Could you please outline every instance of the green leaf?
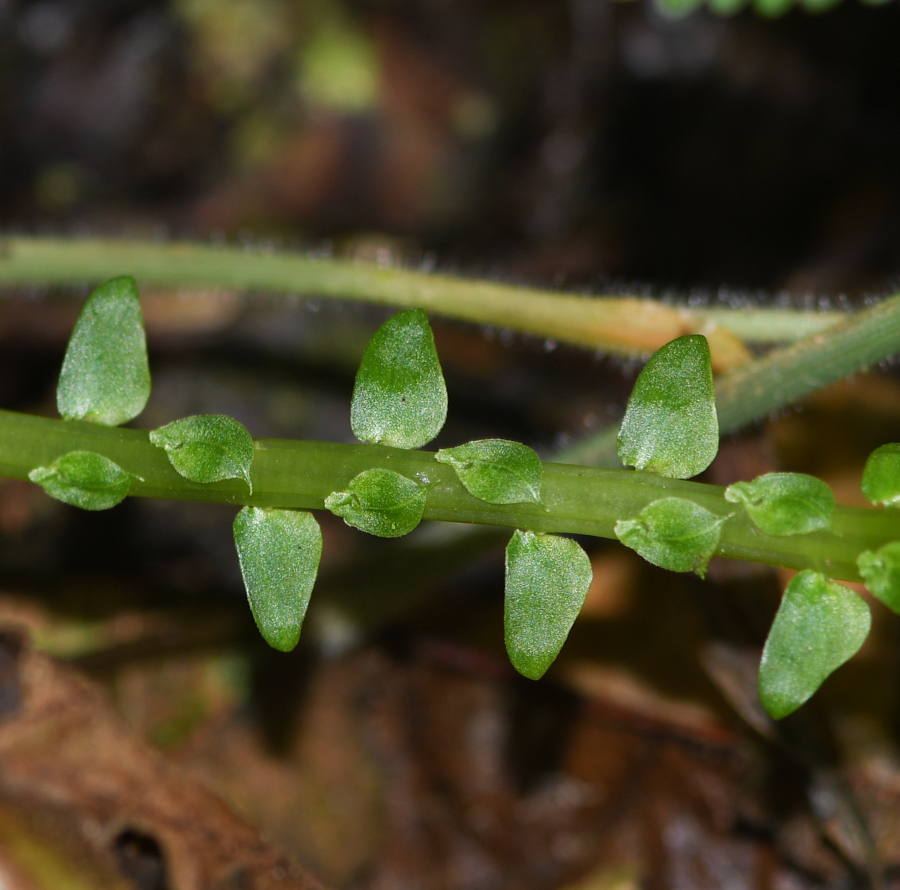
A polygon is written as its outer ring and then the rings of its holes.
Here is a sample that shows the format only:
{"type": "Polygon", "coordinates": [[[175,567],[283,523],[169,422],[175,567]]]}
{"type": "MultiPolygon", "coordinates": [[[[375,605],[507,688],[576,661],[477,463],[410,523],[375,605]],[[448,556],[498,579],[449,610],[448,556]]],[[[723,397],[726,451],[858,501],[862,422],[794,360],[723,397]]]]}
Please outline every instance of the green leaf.
{"type": "Polygon", "coordinates": [[[49,467],[37,467],[29,473],[29,479],[42,487],[47,494],[58,500],[83,509],[95,511],[108,509],[120,503],[128,494],[133,476],[107,458],[97,453],[85,451],[72,451],[56,459],[49,467]]]}
{"type": "Polygon", "coordinates": [[[713,12],[720,15],[733,15],[742,10],[747,4],[749,0],[709,0],[709,9],[713,12]]]}
{"type": "Polygon", "coordinates": [[[322,551],[322,535],[318,524],[310,512],[244,507],[234,521],[234,538],[250,608],[260,633],[270,646],[284,652],[292,651],[297,644],[317,574],[322,551]]]}
{"type": "Polygon", "coordinates": [[[253,440],[246,428],[236,420],[224,415],[195,415],[171,423],[151,432],[149,436],[151,443],[165,450],[170,462],[179,474],[193,482],[210,483],[227,479],[244,479],[252,492],[250,469],[254,454],[253,440]]]}
{"type": "Polygon", "coordinates": [[[796,473],[771,473],[757,477],[754,481],[734,483],[725,490],[725,497],[729,502],[743,505],[755,525],[766,534],[781,536],[805,534],[821,529],[829,529],[835,506],[835,497],[826,483],[812,476],[796,473]]]}
{"type": "Polygon", "coordinates": [[[717,453],[719,440],[709,345],[703,335],[686,335],[667,343],[652,356],[635,383],[618,436],[618,455],[624,464],[672,478],[685,479],[698,474],[708,467],[717,453]]]}
{"type": "Polygon", "coordinates": [[[760,15],[773,18],[782,16],[788,12],[794,5],[795,0],[754,0],[754,8],[760,15]]]}
{"type": "Polygon", "coordinates": [[[435,438],[444,425],[447,413],[447,392],[432,333],[425,312],[419,309],[409,309],[392,316],[377,331],[366,349],[356,377],[351,406],[351,425],[354,433],[360,441],[408,449],[419,448],[435,438]]]}
{"type": "Polygon", "coordinates": [[[658,7],[666,14],[673,17],[682,17],[695,10],[702,4],[702,0],[657,0],[658,7]]]}
{"type": "Polygon", "coordinates": [[[677,572],[695,571],[701,578],[705,576],[706,568],[719,543],[721,527],[728,517],[719,516],[686,499],[672,497],[658,500],[645,507],[635,519],[617,521],[614,530],[619,540],[652,564],[677,572]]]}
{"type": "Polygon", "coordinates": [[[505,622],[505,641],[510,660],[517,671],[530,679],[537,680],[543,675],[558,655],[585,600],[592,581],[591,563],[583,549],[573,540],[557,536],[517,530],[506,549],[505,622]]]}
{"type": "Polygon", "coordinates": [[[477,440],[457,447],[439,450],[435,456],[437,461],[451,465],[465,488],[475,497],[492,504],[507,504],[531,502],[539,503],[542,477],[542,465],[539,457],[533,450],[517,442],[500,439],[477,440]]]}
{"type": "Polygon", "coordinates": [[[810,698],[828,676],[857,652],[869,633],[871,618],[869,607],[854,591],[815,572],[807,570],[795,576],[788,585],[764,647],[758,681],[760,699],[767,712],[775,719],[781,719],[794,711],[810,698]]]}
{"type": "Polygon", "coordinates": [[[870,454],[864,469],[861,488],[865,497],[874,504],[883,504],[889,506],[900,506],[900,444],[892,443],[881,446],[870,454]]]}
{"type": "Polygon", "coordinates": [[[334,514],[342,518],[350,526],[380,537],[400,537],[412,531],[422,519],[426,501],[427,489],[415,481],[392,471],[377,468],[364,471],[353,478],[348,484],[347,491],[331,493],[325,500],[325,507],[334,514]]]}
{"type": "Polygon", "coordinates": [[[900,613],[900,540],[885,545],[875,552],[868,550],[860,554],[857,560],[859,571],[867,587],[875,597],[895,612],[900,613]]]}
{"type": "Polygon", "coordinates": [[[122,276],[108,281],[96,289],[87,300],[72,333],[65,355],[57,389],[57,405],[61,416],[68,420],[85,420],[115,427],[134,418],[144,409],[150,394],[151,385],[142,313],[135,280],[129,276],[122,276]]]}
{"type": "Polygon", "coordinates": [[[839,4],[840,0],[802,0],[801,5],[808,11],[814,13],[819,13],[827,11],[839,4]]]}

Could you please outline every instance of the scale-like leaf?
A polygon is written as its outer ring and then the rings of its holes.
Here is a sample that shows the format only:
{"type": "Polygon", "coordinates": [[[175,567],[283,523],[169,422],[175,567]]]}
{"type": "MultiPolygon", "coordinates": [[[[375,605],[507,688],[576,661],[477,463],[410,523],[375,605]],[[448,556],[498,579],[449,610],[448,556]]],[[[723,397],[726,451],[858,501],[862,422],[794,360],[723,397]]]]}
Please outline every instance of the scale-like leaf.
{"type": "Polygon", "coordinates": [[[678,572],[694,571],[701,577],[705,576],[706,568],[719,543],[722,525],[728,517],[719,516],[686,499],[673,497],[658,500],[645,507],[633,520],[617,520],[614,531],[619,540],[648,561],[663,568],[678,572]]]}
{"type": "Polygon", "coordinates": [[[701,335],[686,335],[667,343],[652,356],[635,383],[618,436],[618,455],[624,464],[672,478],[685,479],[696,475],[707,468],[717,453],[719,439],[710,354],[707,339],[701,335]]]}
{"type": "Polygon", "coordinates": [[[409,309],[392,316],[377,331],[366,349],[356,377],[351,406],[351,428],[360,441],[408,449],[419,448],[434,439],[443,427],[447,413],[447,391],[427,315],[421,309],[409,309]]]}
{"type": "Polygon", "coordinates": [[[725,497],[729,502],[743,505],[755,525],[766,534],[781,536],[805,534],[821,529],[829,528],[835,507],[835,497],[828,485],[821,480],[805,474],[784,472],[765,474],[749,482],[734,483],[725,490],[725,497]]]}
{"type": "Polygon", "coordinates": [[[334,514],[342,518],[350,526],[380,537],[398,537],[410,533],[421,521],[426,503],[427,489],[415,481],[393,471],[376,468],[361,472],[348,483],[347,491],[331,493],[325,500],[325,507],[334,514]]]}
{"type": "Polygon", "coordinates": [[[435,459],[452,467],[463,485],[473,496],[492,504],[508,504],[530,502],[539,503],[542,478],[542,465],[539,457],[532,449],[518,442],[500,439],[477,440],[457,447],[439,450],[435,459]]]}
{"type": "Polygon", "coordinates": [[[165,450],[170,462],[179,474],[192,481],[202,483],[210,483],[227,479],[244,479],[253,493],[250,471],[254,453],[253,440],[246,428],[236,420],[224,415],[195,415],[173,422],[149,433],[150,442],[165,450]]]}
{"type": "Polygon", "coordinates": [[[900,540],[885,545],[875,552],[868,550],[859,555],[857,562],[860,574],[871,593],[892,610],[900,615],[900,540]]]}
{"type": "Polygon", "coordinates": [[[592,581],[592,570],[589,558],[577,542],[564,537],[517,530],[506,549],[505,622],[505,641],[510,660],[515,669],[528,678],[536,680],[543,675],[558,655],[584,602],[592,581]]]}
{"type": "Polygon", "coordinates": [[[252,614],[262,636],[271,647],[284,652],[292,651],[297,644],[317,574],[322,551],[322,535],[318,524],[310,512],[246,507],[238,513],[234,523],[234,537],[242,574],[252,614]]]}
{"type": "Polygon", "coordinates": [[[128,275],[108,280],[91,294],[84,306],[71,336],[64,359],[57,389],[57,407],[63,418],[70,420],[86,420],[114,427],[135,418],[144,409],[150,394],[151,386],[143,318],[135,280],[128,275]]]}
{"type": "Polygon", "coordinates": [[[61,456],[48,466],[36,468],[29,473],[29,479],[42,487],[47,494],[56,499],[82,509],[96,511],[108,509],[120,503],[128,494],[133,476],[107,458],[97,453],[85,451],[72,451],[61,456]]]}
{"type": "Polygon", "coordinates": [[[862,492],[867,499],[874,504],[882,504],[893,507],[900,506],[900,444],[890,443],[878,448],[870,454],[864,469],[862,481],[862,492]]]}
{"type": "Polygon", "coordinates": [[[814,571],[806,570],[795,576],[788,585],[764,647],[758,681],[760,699],[767,712],[775,719],[781,719],[794,711],[810,698],[828,676],[853,656],[863,644],[870,630],[871,618],[869,607],[854,591],[814,571]]]}

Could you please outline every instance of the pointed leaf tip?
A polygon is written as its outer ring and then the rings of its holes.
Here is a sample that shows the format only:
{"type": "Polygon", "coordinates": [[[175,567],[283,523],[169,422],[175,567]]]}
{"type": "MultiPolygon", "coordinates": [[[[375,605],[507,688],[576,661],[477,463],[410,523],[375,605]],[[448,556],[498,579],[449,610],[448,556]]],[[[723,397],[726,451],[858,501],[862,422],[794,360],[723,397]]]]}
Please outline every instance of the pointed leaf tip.
{"type": "Polygon", "coordinates": [[[252,491],[250,472],[254,454],[253,440],[246,428],[233,418],[223,415],[194,415],[171,423],[151,432],[149,436],[151,443],[165,450],[169,461],[179,474],[192,481],[200,483],[210,483],[228,479],[243,479],[252,491]]]}
{"type": "Polygon", "coordinates": [[[62,417],[68,420],[84,420],[111,426],[116,426],[131,420],[141,413],[149,398],[151,386],[143,319],[136,283],[131,276],[122,276],[108,281],[96,289],[87,300],[73,330],[65,355],[57,389],[57,406],[62,417]]]}
{"type": "Polygon", "coordinates": [[[764,647],[758,681],[760,699],[767,712],[775,719],[781,719],[796,710],[809,699],[829,675],[848,660],[859,650],[869,633],[871,618],[869,607],[854,591],[814,571],[806,570],[795,576],[788,585],[764,647]]]}
{"type": "Polygon", "coordinates": [[[86,451],[72,451],[61,456],[48,466],[36,468],[29,473],[29,479],[42,487],[47,494],[55,499],[86,510],[97,511],[108,509],[120,503],[128,494],[133,476],[103,455],[86,451]]]}
{"type": "Polygon", "coordinates": [[[776,536],[786,536],[806,534],[830,527],[835,505],[835,497],[828,485],[821,480],[809,475],[797,473],[768,473],[748,482],[734,483],[725,490],[725,497],[729,502],[743,505],[754,524],[764,533],[776,536]]]}
{"type": "Polygon", "coordinates": [[[681,498],[663,498],[648,505],[634,519],[617,521],[614,530],[618,540],[653,564],[675,572],[695,571],[701,578],[705,576],[706,568],[718,545],[723,524],[729,517],[718,516],[689,500],[681,498]]]}
{"type": "Polygon", "coordinates": [[[315,581],[322,552],[322,535],[318,524],[310,512],[246,507],[238,513],[234,523],[234,539],[250,608],[260,633],[268,644],[279,651],[288,652],[296,647],[315,581]]]}
{"type": "Polygon", "coordinates": [[[414,530],[423,517],[427,494],[427,489],[415,481],[393,471],[376,468],[360,473],[348,483],[346,491],[334,492],[325,499],[325,508],[343,519],[347,525],[380,537],[400,537],[414,530]]]}
{"type": "Polygon", "coordinates": [[[447,391],[427,315],[421,309],[409,309],[392,316],[376,332],[364,353],[356,378],[351,405],[351,426],[355,435],[360,441],[407,449],[419,448],[434,439],[443,427],[447,414],[447,391]]]}
{"type": "Polygon", "coordinates": [[[713,460],[718,450],[719,437],[709,344],[703,335],[685,335],[667,343],[652,356],[638,377],[630,397],[617,440],[618,455],[624,464],[672,478],[687,479],[705,470],[713,460]]]}
{"type": "Polygon", "coordinates": [[[466,489],[475,497],[492,504],[539,503],[543,468],[539,457],[532,449],[518,442],[500,439],[477,440],[460,446],[439,450],[435,456],[437,461],[451,466],[466,489]]]}
{"type": "Polygon", "coordinates": [[[592,581],[592,570],[589,558],[577,542],[564,537],[517,530],[507,546],[504,620],[506,645],[511,663],[520,674],[537,681],[544,674],[558,655],[585,600],[592,581]]]}

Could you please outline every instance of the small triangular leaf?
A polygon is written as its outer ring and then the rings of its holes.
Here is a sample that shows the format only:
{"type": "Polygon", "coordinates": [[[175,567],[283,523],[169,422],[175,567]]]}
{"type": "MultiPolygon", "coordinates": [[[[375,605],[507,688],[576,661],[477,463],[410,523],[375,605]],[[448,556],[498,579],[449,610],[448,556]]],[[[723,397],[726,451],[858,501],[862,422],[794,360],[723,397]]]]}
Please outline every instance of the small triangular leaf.
{"type": "Polygon", "coordinates": [[[234,538],[249,604],[259,631],[269,646],[284,652],[292,651],[297,644],[317,574],[322,551],[322,535],[318,524],[310,512],[246,507],[238,513],[234,523],[234,538]]]}
{"type": "Polygon", "coordinates": [[[795,576],[788,585],[764,647],[759,675],[759,695],[764,708],[774,719],[781,719],[794,711],[810,698],[828,676],[857,652],[869,633],[871,618],[869,607],[854,591],[814,571],[806,570],[795,576]]]}
{"type": "Polygon", "coordinates": [[[351,427],[359,441],[409,449],[419,448],[434,439],[443,427],[447,413],[447,392],[431,329],[425,312],[419,309],[409,309],[392,316],[377,331],[366,349],[356,378],[351,405],[351,427]]]}
{"type": "Polygon", "coordinates": [[[644,508],[634,519],[616,521],[615,534],[622,543],[653,564],[677,572],[695,571],[700,577],[704,577],[707,565],[719,543],[722,525],[729,517],[718,516],[689,500],[680,498],[665,498],[656,501],[644,508]]]}
{"type": "Polygon", "coordinates": [[[36,468],[29,473],[29,479],[42,487],[49,496],[66,503],[87,510],[96,511],[108,509],[120,503],[128,494],[133,476],[107,458],[97,453],[85,451],[72,451],[61,456],[48,466],[36,468]]]}
{"type": "Polygon", "coordinates": [[[517,671],[526,677],[536,680],[543,675],[558,655],[585,600],[592,581],[592,570],[589,558],[577,542],[564,537],[517,530],[506,549],[505,622],[505,641],[510,660],[517,671]]]}
{"type": "Polygon", "coordinates": [[[346,524],[379,537],[398,537],[410,533],[421,521],[426,503],[427,489],[417,482],[393,471],[376,468],[360,473],[349,482],[346,491],[332,493],[325,499],[325,507],[334,514],[344,519],[346,524]]]}
{"type": "Polygon", "coordinates": [[[797,473],[768,473],[748,482],[734,483],[725,490],[725,497],[729,502],[743,505],[755,525],[766,534],[780,536],[807,534],[817,530],[829,528],[835,507],[835,497],[828,485],[821,480],[809,475],[797,473]]]}
{"type": "Polygon", "coordinates": [[[717,454],[719,439],[709,344],[703,335],[686,335],[667,343],[652,356],[635,383],[618,436],[618,455],[624,464],[672,478],[687,479],[705,470],[717,454]]]}
{"type": "Polygon", "coordinates": [[[500,439],[477,440],[457,447],[439,450],[435,456],[437,461],[452,466],[464,487],[474,496],[486,502],[496,504],[507,504],[531,502],[539,503],[542,477],[542,465],[539,457],[532,449],[518,442],[500,439]]]}
{"type": "Polygon", "coordinates": [[[859,571],[869,591],[883,603],[895,612],[900,613],[900,540],[885,545],[875,552],[868,550],[859,555],[857,562],[859,571]]]}
{"type": "Polygon", "coordinates": [[[865,497],[874,504],[882,504],[893,507],[900,506],[900,444],[890,443],[878,448],[870,454],[864,469],[861,488],[865,497]]]}
{"type": "Polygon", "coordinates": [[[134,418],[144,409],[150,394],[151,385],[143,319],[136,283],[131,276],[122,276],[106,282],[91,294],[84,306],[71,336],[64,359],[57,389],[57,405],[61,416],[68,420],[85,420],[115,427],[134,418]]]}
{"type": "Polygon", "coordinates": [[[250,470],[254,454],[253,440],[246,428],[236,420],[224,415],[194,415],[171,423],[151,432],[149,436],[151,443],[165,450],[170,462],[179,474],[192,481],[200,483],[210,483],[228,479],[244,479],[252,491],[250,470]]]}

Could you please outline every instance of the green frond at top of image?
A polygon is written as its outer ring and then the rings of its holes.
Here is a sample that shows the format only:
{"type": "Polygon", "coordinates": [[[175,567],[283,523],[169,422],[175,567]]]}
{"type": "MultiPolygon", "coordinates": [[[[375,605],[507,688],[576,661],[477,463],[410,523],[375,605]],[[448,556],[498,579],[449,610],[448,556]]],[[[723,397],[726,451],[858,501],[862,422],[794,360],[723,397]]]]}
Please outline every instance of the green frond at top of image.
{"type": "MultiPolygon", "coordinates": [[[[731,16],[749,8],[761,17],[768,18],[778,18],[797,8],[812,14],[824,13],[840,4],[841,0],[707,0],[706,7],[715,14],[723,16],[731,16]]],[[[662,12],[673,17],[682,17],[704,6],[704,0],[657,0],[657,5],[662,12]]],[[[867,5],[874,6],[886,4],[890,0],[862,0],[867,5]]]]}
{"type": "Polygon", "coordinates": [[[351,404],[351,426],[355,435],[360,441],[406,449],[416,449],[428,443],[438,435],[446,420],[448,403],[447,392],[431,329],[425,311],[410,308],[390,317],[376,332],[365,351],[356,377],[351,404]]]}
{"type": "Polygon", "coordinates": [[[68,420],[86,420],[110,426],[117,426],[135,418],[142,412],[149,398],[151,387],[144,323],[136,283],[132,276],[120,276],[103,283],[88,298],[72,332],[65,355],[57,389],[57,405],[61,416],[68,420]]]}
{"type": "Polygon", "coordinates": [[[651,357],[635,382],[618,436],[617,447],[621,463],[671,478],[686,479],[705,471],[718,451],[719,437],[710,353],[707,339],[701,335],[686,335],[670,341],[651,357]]]}

